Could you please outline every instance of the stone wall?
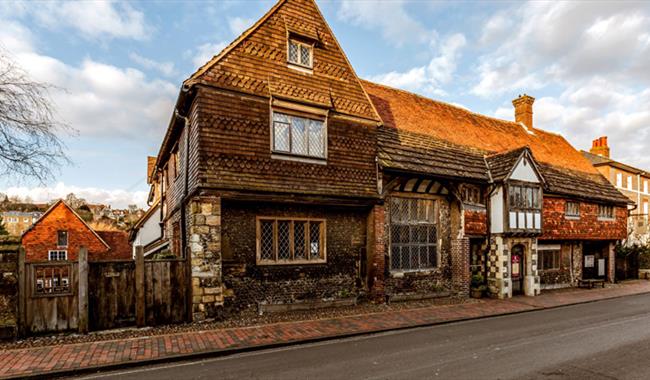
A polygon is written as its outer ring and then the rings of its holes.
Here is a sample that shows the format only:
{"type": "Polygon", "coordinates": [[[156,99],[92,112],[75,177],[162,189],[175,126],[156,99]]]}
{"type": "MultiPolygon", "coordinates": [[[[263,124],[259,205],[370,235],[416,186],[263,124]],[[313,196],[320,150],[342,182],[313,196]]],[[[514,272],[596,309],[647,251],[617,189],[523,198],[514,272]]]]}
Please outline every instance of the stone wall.
{"type": "Polygon", "coordinates": [[[0,339],[12,338],[16,335],[18,279],[18,253],[20,237],[0,237],[0,339]]]}
{"type": "Polygon", "coordinates": [[[357,296],[365,286],[359,276],[361,254],[366,248],[367,221],[369,212],[368,207],[346,207],[282,204],[258,202],[228,201],[224,200],[222,204],[222,243],[223,265],[226,305],[229,311],[237,312],[249,308],[255,308],[260,303],[291,303],[309,300],[337,299],[357,296]],[[257,265],[256,260],[256,220],[257,216],[272,217],[293,217],[326,219],[326,263],[257,265]]]}
{"type": "Polygon", "coordinates": [[[193,320],[199,320],[209,317],[215,317],[220,314],[223,303],[221,240],[221,198],[217,196],[208,197],[194,197],[187,206],[187,237],[189,253],[191,258],[192,294],[192,312],[193,320]]]}

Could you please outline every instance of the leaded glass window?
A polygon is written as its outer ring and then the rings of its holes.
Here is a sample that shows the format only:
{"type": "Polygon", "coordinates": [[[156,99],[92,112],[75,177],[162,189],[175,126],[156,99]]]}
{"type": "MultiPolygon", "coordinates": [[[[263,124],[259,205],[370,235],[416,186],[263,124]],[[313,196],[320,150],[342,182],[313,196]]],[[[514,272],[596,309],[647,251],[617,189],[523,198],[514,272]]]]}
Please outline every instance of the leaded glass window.
{"type": "Polygon", "coordinates": [[[287,218],[257,217],[257,263],[261,265],[270,264],[315,263],[324,263],[326,259],[326,251],[325,247],[326,235],[325,221],[321,219],[299,218],[287,218]]]}
{"type": "Polygon", "coordinates": [[[325,125],[324,121],[311,119],[275,112],[273,114],[273,149],[275,152],[286,153],[303,156],[325,158],[325,125]]]}
{"type": "Polygon", "coordinates": [[[438,266],[437,242],[437,205],[435,200],[427,199],[405,198],[392,197],[390,205],[391,269],[397,271],[409,271],[431,269],[438,266]]]}
{"type": "Polygon", "coordinates": [[[314,67],[313,66],[313,45],[304,43],[293,40],[289,40],[288,55],[288,60],[290,63],[310,68],[314,67]]]}

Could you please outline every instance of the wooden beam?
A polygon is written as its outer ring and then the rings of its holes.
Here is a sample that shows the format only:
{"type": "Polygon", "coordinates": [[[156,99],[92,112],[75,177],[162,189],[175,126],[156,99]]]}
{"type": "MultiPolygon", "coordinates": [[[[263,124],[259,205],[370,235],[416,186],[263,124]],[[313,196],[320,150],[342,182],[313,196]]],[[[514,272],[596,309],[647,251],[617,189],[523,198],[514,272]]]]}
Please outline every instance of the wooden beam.
{"type": "Polygon", "coordinates": [[[78,298],[79,296],[78,305],[78,329],[79,333],[86,334],[88,331],[88,271],[88,251],[86,247],[81,247],[79,251],[78,262],[78,298]]]}
{"type": "Polygon", "coordinates": [[[145,318],[145,292],[144,257],[144,251],[142,246],[136,246],[136,266],[135,275],[136,297],[136,323],[138,327],[144,327],[146,319],[145,318]]]}
{"type": "Polygon", "coordinates": [[[19,249],[17,261],[18,283],[18,302],[17,309],[18,307],[17,319],[18,335],[22,337],[25,336],[27,331],[26,326],[26,300],[29,295],[26,292],[26,284],[25,251],[22,245],[19,249]]]}

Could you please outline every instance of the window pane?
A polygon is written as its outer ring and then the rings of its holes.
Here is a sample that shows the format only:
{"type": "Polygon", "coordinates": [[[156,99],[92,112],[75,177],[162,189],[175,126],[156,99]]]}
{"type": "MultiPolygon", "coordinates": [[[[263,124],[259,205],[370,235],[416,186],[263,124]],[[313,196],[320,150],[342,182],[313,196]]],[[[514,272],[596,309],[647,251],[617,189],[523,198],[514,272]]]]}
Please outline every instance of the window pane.
{"type": "Polygon", "coordinates": [[[290,132],[290,128],[288,124],[281,123],[275,122],[274,125],[274,150],[279,151],[283,151],[290,152],[290,138],[289,134],[290,132]]]}
{"type": "Polygon", "coordinates": [[[278,260],[289,260],[291,257],[290,251],[290,247],[289,232],[290,222],[285,220],[276,222],[278,223],[278,260]]]}
{"type": "Polygon", "coordinates": [[[291,141],[292,143],[291,150],[293,154],[308,155],[307,146],[307,128],[306,124],[307,120],[302,118],[296,117],[291,117],[291,141]]]}
{"type": "Polygon", "coordinates": [[[58,231],[58,246],[67,246],[68,244],[67,231],[58,231]]]}
{"type": "Polygon", "coordinates": [[[283,123],[288,124],[290,123],[289,116],[285,114],[274,112],[273,115],[274,121],[283,123]]]}
{"type": "Polygon", "coordinates": [[[261,221],[261,243],[261,249],[260,256],[262,260],[274,260],[274,252],[273,225],[273,221],[261,221]]]}
{"type": "Polygon", "coordinates": [[[324,138],[323,131],[324,123],[321,121],[313,120],[309,120],[309,154],[313,156],[320,157],[324,157],[324,138]]]}
{"type": "Polygon", "coordinates": [[[294,224],[294,259],[306,259],[306,252],[307,254],[306,245],[305,235],[306,227],[306,222],[302,221],[295,221],[294,224]]]}
{"type": "Polygon", "coordinates": [[[289,52],[288,61],[294,63],[299,63],[298,57],[299,51],[298,53],[299,48],[298,44],[292,41],[289,41],[289,52]]]}
{"type": "Polygon", "coordinates": [[[310,259],[318,259],[321,257],[320,236],[321,222],[310,222],[309,233],[310,259]]]}
{"type": "Polygon", "coordinates": [[[311,52],[311,48],[303,45],[302,44],[300,48],[301,54],[301,64],[307,66],[311,66],[311,58],[310,60],[311,52]]]}

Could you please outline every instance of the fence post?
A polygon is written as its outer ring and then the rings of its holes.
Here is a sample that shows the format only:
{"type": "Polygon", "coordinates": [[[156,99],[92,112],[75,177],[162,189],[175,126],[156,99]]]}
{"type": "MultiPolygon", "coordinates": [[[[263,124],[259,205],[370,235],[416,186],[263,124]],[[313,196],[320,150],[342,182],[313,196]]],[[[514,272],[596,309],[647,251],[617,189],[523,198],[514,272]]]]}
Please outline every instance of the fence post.
{"type": "Polygon", "coordinates": [[[138,327],[145,327],[145,279],[144,256],[143,247],[140,245],[136,247],[136,267],[135,271],[136,293],[136,323],[138,327]]]}
{"type": "Polygon", "coordinates": [[[88,252],[86,247],[81,247],[79,251],[78,262],[78,298],[78,332],[84,334],[88,332],[88,320],[89,316],[88,305],[88,252]]]}
{"type": "Polygon", "coordinates": [[[18,293],[17,306],[18,310],[17,315],[17,322],[18,334],[22,337],[26,335],[26,297],[29,297],[26,293],[26,283],[25,252],[23,246],[19,247],[17,266],[18,278],[18,293]]]}

